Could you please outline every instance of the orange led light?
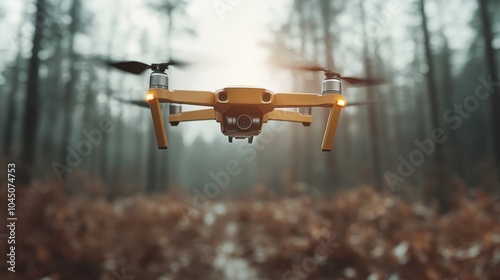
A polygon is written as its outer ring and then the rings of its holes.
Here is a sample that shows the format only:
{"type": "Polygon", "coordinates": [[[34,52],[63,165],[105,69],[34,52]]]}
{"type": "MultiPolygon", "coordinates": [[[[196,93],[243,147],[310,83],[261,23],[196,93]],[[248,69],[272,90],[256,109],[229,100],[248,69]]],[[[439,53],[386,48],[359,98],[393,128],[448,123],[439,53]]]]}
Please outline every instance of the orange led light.
{"type": "Polygon", "coordinates": [[[339,99],[336,101],[336,105],[340,107],[344,107],[346,104],[345,100],[341,99],[339,99]]]}
{"type": "Polygon", "coordinates": [[[149,101],[153,100],[155,98],[153,93],[149,93],[146,95],[146,99],[149,101]]]}

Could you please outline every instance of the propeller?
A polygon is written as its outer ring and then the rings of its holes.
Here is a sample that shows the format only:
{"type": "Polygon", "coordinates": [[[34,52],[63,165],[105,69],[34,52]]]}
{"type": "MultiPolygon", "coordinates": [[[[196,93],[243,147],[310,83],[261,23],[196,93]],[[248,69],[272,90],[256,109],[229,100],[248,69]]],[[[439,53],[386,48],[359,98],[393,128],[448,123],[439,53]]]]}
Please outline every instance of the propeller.
{"type": "Polygon", "coordinates": [[[151,69],[155,71],[162,71],[167,70],[169,66],[175,66],[180,67],[187,66],[189,63],[173,59],[172,59],[167,62],[154,64],[149,65],[141,62],[133,61],[106,61],[107,65],[129,73],[136,74],[140,74],[146,70],[151,69]]]}
{"type": "Polygon", "coordinates": [[[381,102],[379,101],[357,101],[355,102],[347,102],[346,107],[357,106],[362,106],[369,105],[381,102]]]}
{"type": "MultiPolygon", "coordinates": [[[[346,107],[355,106],[362,106],[374,104],[386,102],[384,103],[388,104],[386,103],[391,101],[377,100],[364,100],[366,101],[361,101],[347,102],[346,107]]],[[[408,101],[412,99],[411,97],[410,98],[396,99],[392,101],[401,102],[408,101]]]]}
{"type": "Polygon", "coordinates": [[[382,80],[362,78],[342,76],[342,75],[338,73],[320,66],[314,65],[286,65],[285,67],[297,70],[300,70],[316,72],[324,72],[326,78],[338,78],[344,81],[353,86],[372,86],[382,84],[386,82],[382,80]]]}
{"type": "Polygon", "coordinates": [[[117,97],[112,97],[115,99],[123,103],[135,105],[140,107],[149,108],[150,108],[149,103],[147,101],[143,100],[132,100],[124,99],[117,97]]]}

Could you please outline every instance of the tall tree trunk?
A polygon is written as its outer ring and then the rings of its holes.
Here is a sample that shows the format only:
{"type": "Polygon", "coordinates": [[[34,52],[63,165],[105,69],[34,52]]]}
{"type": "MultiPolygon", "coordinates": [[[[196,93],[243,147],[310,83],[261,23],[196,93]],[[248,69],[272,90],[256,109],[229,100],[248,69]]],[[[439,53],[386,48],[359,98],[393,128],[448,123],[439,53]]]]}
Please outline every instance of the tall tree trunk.
{"type": "Polygon", "coordinates": [[[36,5],[37,9],[35,15],[35,28],[32,41],[32,48],[31,57],[29,61],[28,80],[26,98],[24,112],[24,120],[22,146],[22,163],[28,168],[34,168],[35,154],[35,145],[36,141],[35,137],[37,132],[38,118],[38,94],[39,72],[40,61],[39,56],[43,34],[45,18],[45,12],[46,0],[37,0],[36,5]]]}
{"type": "MultiPolygon", "coordinates": [[[[485,57],[489,74],[491,74],[493,81],[498,81],[499,76],[498,75],[497,62],[495,52],[493,45],[494,36],[492,32],[492,27],[493,25],[490,19],[490,15],[488,9],[488,5],[489,1],[485,0],[478,0],[481,18],[485,52],[485,57]]],[[[491,104],[493,132],[494,154],[497,170],[500,174],[500,87],[495,87],[495,92],[492,93],[492,97],[491,104]]]]}
{"type": "MultiPolygon", "coordinates": [[[[116,123],[115,142],[115,152],[113,164],[114,170],[114,178],[112,186],[114,186],[113,195],[123,192],[125,182],[123,177],[125,176],[124,171],[125,166],[123,163],[124,153],[126,153],[125,148],[129,138],[125,137],[126,133],[125,132],[125,116],[126,114],[124,108],[126,105],[120,102],[117,106],[119,111],[116,123]]],[[[123,84],[124,82],[122,77],[119,83],[120,85],[118,89],[119,94],[123,92],[123,84]]]]}
{"type": "Polygon", "coordinates": [[[57,117],[59,113],[59,108],[61,108],[61,96],[59,96],[61,81],[61,74],[62,64],[64,57],[62,40],[57,40],[55,48],[54,57],[51,63],[51,70],[48,78],[47,79],[47,87],[44,98],[46,101],[43,107],[45,117],[44,122],[44,132],[41,140],[42,144],[42,148],[43,158],[51,157],[55,154],[57,156],[58,146],[54,143],[58,143],[60,137],[57,133],[57,117]]]}
{"type": "Polygon", "coordinates": [[[74,102],[76,93],[75,91],[75,87],[77,80],[77,57],[74,48],[75,40],[75,36],[77,32],[79,17],[79,0],[73,0],[70,11],[71,22],[69,28],[69,39],[68,54],[70,77],[64,88],[63,106],[64,110],[64,116],[65,120],[63,125],[62,136],[62,143],[59,157],[62,163],[67,155],[66,147],[71,144],[72,129],[73,125],[74,102]]]}
{"type": "MultiPolygon", "coordinates": [[[[81,125],[80,123],[82,129],[86,129],[88,130],[99,125],[96,121],[96,111],[95,94],[92,86],[98,77],[94,71],[93,72],[90,64],[85,71],[88,71],[89,79],[85,87],[85,93],[84,108],[82,120],[81,125]]],[[[98,157],[99,153],[95,150],[88,158],[86,166],[89,173],[93,176],[97,175],[99,166],[98,157]]],[[[100,147],[94,147],[97,151],[100,147]]]]}
{"type": "MultiPolygon", "coordinates": [[[[380,156],[380,151],[379,136],[377,118],[378,115],[375,106],[368,106],[369,128],[371,140],[372,160],[372,170],[374,177],[374,184],[377,189],[380,189],[382,185],[382,174],[380,156]]],[[[367,79],[373,79],[372,71],[372,67],[371,60],[369,56],[368,35],[366,31],[366,19],[363,1],[360,1],[360,8],[363,33],[364,42],[363,47],[364,66],[365,70],[365,75],[367,79]]],[[[373,87],[368,87],[366,91],[370,99],[375,93],[373,87]]]]}
{"type": "Polygon", "coordinates": [[[19,29],[17,38],[18,50],[15,61],[15,64],[12,70],[12,76],[11,81],[12,85],[9,94],[7,102],[7,113],[5,121],[6,122],[4,139],[3,154],[9,157],[13,157],[12,145],[12,141],[14,134],[14,130],[15,118],[17,109],[16,98],[19,88],[19,78],[20,68],[22,60],[22,48],[21,27],[22,23],[21,22],[19,29]]]}
{"type": "MultiPolygon", "coordinates": [[[[109,145],[110,135],[104,135],[103,137],[101,153],[100,154],[100,166],[101,176],[104,182],[109,185],[109,167],[108,163],[109,157],[109,145]]],[[[111,69],[109,66],[106,73],[105,87],[107,99],[109,100],[111,93],[111,69]]],[[[113,49],[114,40],[115,36],[110,36],[108,44],[108,57],[112,57],[111,56],[114,50],[113,49]]],[[[118,24],[117,14],[114,14],[113,21],[112,19],[110,34],[115,34],[116,28],[118,24]]],[[[110,118],[111,114],[106,110],[104,114],[104,118],[110,118]]]]}
{"type": "MultiPolygon", "coordinates": [[[[145,190],[149,193],[155,192],[157,188],[158,176],[156,163],[157,161],[157,150],[158,152],[156,138],[154,137],[154,133],[152,124],[148,124],[149,128],[147,132],[147,136],[148,140],[144,142],[150,142],[147,146],[149,150],[148,161],[147,178],[146,183],[147,185],[145,190]]],[[[151,118],[149,121],[151,122],[151,118]]]]}
{"type": "Polygon", "coordinates": [[[12,142],[14,135],[14,131],[15,117],[17,114],[17,109],[16,96],[18,96],[19,86],[19,76],[21,64],[23,60],[22,53],[23,47],[22,32],[22,28],[25,21],[28,15],[28,4],[25,4],[21,23],[19,24],[17,32],[17,52],[14,66],[12,70],[12,74],[11,81],[12,85],[8,96],[7,105],[7,113],[5,121],[4,140],[3,153],[7,158],[15,156],[12,149],[12,142]]]}
{"type": "MultiPolygon", "coordinates": [[[[442,53],[443,65],[443,86],[444,98],[442,106],[443,109],[451,108],[453,104],[454,91],[453,84],[453,79],[451,69],[451,51],[448,44],[448,41],[443,31],[441,29],[441,36],[444,42],[443,47],[442,53]]],[[[453,153],[449,164],[453,170],[464,176],[465,172],[464,167],[460,154],[460,140],[456,130],[451,129],[449,134],[450,140],[450,146],[453,153]]]]}
{"type": "MultiPolygon", "coordinates": [[[[438,128],[440,127],[439,114],[439,100],[434,74],[434,67],[430,45],[430,38],[425,10],[425,0],[420,0],[420,11],[422,19],[422,26],[424,38],[425,55],[428,68],[426,75],[431,113],[432,129],[438,128]]],[[[438,173],[436,177],[437,187],[437,193],[440,211],[442,213],[447,212],[448,208],[446,197],[445,189],[444,170],[439,169],[444,168],[445,162],[442,145],[437,144],[435,148],[435,156],[438,173]]]]}

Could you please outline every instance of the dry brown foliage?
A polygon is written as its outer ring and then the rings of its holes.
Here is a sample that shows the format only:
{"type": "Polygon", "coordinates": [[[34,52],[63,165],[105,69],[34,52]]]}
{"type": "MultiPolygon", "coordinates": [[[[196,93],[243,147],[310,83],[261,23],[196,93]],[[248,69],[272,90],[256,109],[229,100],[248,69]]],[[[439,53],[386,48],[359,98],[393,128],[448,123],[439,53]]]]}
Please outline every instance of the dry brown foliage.
{"type": "MultiPolygon", "coordinates": [[[[18,212],[16,255],[16,274],[0,271],[1,279],[87,279],[301,279],[292,277],[283,278],[285,272],[301,265],[306,258],[312,257],[322,238],[330,239],[336,246],[323,262],[306,275],[309,279],[500,279],[500,205],[483,192],[471,199],[464,196],[455,199],[455,209],[444,216],[437,215],[435,211],[418,201],[407,202],[392,194],[381,194],[368,187],[342,191],[331,198],[321,197],[313,198],[302,193],[293,197],[277,198],[266,193],[260,200],[248,198],[235,201],[212,199],[206,208],[186,214],[181,206],[189,199],[178,194],[149,196],[139,195],[121,198],[110,201],[105,198],[97,181],[85,192],[68,195],[68,190],[56,182],[50,180],[28,186],[17,186],[18,212]],[[121,277],[122,273],[136,277],[121,277]]],[[[2,264],[5,264],[6,241],[1,239],[2,264]]],[[[2,186],[0,196],[2,202],[6,201],[6,187],[2,186]]],[[[5,212],[2,208],[1,220],[5,222],[5,212]]]]}

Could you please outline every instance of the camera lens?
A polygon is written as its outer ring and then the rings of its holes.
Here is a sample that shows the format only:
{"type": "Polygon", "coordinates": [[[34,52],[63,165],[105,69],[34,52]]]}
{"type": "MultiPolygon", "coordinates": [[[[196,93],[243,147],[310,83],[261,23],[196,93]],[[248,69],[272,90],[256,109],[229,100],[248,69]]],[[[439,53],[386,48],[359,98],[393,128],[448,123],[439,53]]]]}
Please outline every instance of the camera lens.
{"type": "Polygon", "coordinates": [[[236,123],[237,123],[238,128],[242,129],[240,130],[245,130],[249,129],[252,124],[252,118],[249,116],[245,114],[238,116],[236,123]]]}

